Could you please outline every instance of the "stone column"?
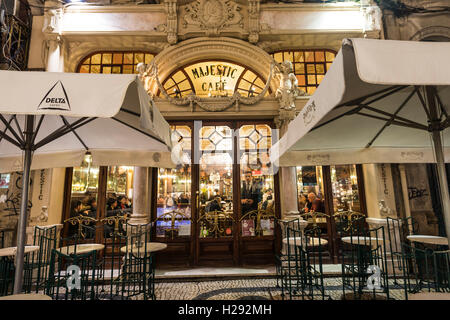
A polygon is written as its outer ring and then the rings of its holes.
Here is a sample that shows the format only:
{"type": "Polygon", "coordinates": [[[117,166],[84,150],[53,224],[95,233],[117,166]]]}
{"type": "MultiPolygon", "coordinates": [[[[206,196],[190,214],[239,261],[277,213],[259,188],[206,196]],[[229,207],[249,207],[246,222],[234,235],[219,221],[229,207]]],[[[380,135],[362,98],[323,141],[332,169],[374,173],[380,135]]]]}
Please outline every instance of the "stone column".
{"type": "MultiPolygon", "coordinates": [[[[280,192],[281,190],[280,198],[282,214],[282,218],[288,215],[292,215],[299,214],[298,205],[297,184],[296,167],[281,167],[279,173],[280,171],[280,192]]],[[[279,116],[275,119],[278,130],[279,128],[279,133],[280,139],[287,131],[289,122],[295,118],[295,110],[288,110],[280,109],[279,116]]]]}
{"type": "Polygon", "coordinates": [[[134,167],[133,184],[133,209],[131,217],[129,221],[130,224],[147,224],[150,220],[149,211],[149,194],[148,171],[149,171],[147,167],[134,167]]]}
{"type": "Polygon", "coordinates": [[[64,56],[63,41],[60,30],[60,23],[63,13],[62,8],[54,9],[56,7],[61,5],[54,1],[46,1],[45,5],[50,8],[45,12],[44,25],[43,31],[44,33],[45,41],[47,46],[46,65],[46,71],[53,72],[64,72],[64,56]]]}

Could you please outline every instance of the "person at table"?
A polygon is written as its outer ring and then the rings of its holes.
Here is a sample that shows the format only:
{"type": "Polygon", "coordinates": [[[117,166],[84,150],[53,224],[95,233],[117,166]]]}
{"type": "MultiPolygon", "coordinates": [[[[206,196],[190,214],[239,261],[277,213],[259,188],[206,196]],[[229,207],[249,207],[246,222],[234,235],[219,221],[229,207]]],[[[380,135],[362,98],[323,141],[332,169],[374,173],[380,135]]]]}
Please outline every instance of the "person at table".
{"type": "Polygon", "coordinates": [[[189,204],[189,200],[186,194],[185,193],[181,193],[181,194],[178,200],[178,204],[184,205],[189,204]]]}
{"type": "Polygon", "coordinates": [[[251,171],[247,171],[244,175],[244,181],[242,182],[241,195],[241,202],[242,214],[245,214],[250,211],[258,209],[258,204],[260,200],[261,196],[261,190],[257,182],[253,178],[251,171]]]}
{"type": "Polygon", "coordinates": [[[221,198],[218,196],[216,196],[216,197],[206,204],[205,211],[208,212],[218,211],[222,211],[221,204],[221,198]]]}
{"type": "Polygon", "coordinates": [[[307,212],[317,212],[324,213],[325,211],[324,205],[322,200],[321,200],[312,192],[311,191],[308,195],[306,205],[304,211],[307,212]]]}
{"type": "MultiPolygon", "coordinates": [[[[96,219],[97,217],[97,200],[94,198],[90,198],[87,203],[87,208],[88,210],[84,212],[84,216],[85,215],[91,218],[96,219]]],[[[86,224],[87,228],[86,229],[86,238],[91,239],[95,237],[95,227],[96,223],[94,222],[90,222],[86,224]]]]}

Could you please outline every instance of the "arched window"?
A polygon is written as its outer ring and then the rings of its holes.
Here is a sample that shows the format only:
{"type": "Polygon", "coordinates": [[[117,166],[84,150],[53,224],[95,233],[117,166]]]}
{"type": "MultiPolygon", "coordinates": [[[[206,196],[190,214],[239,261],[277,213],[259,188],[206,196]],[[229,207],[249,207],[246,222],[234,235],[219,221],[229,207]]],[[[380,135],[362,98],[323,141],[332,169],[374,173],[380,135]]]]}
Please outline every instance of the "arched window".
{"type": "MultiPolygon", "coordinates": [[[[194,93],[198,96],[203,97],[217,97],[232,96],[235,91],[238,91],[242,96],[247,97],[255,96],[262,92],[265,85],[265,81],[258,74],[243,66],[230,62],[218,60],[211,60],[202,62],[190,64],[179,69],[174,72],[162,82],[164,89],[170,96],[179,98],[194,93]]],[[[160,91],[158,96],[163,97],[160,91]]]]}
{"type": "Polygon", "coordinates": [[[294,67],[294,72],[298,80],[298,87],[311,96],[320,83],[335,57],[336,53],[330,50],[284,50],[271,54],[278,63],[280,63],[287,60],[292,62],[294,67]]]}
{"type": "Polygon", "coordinates": [[[154,58],[154,54],[146,52],[128,52],[107,51],[101,52],[94,53],[84,58],[79,65],[76,72],[83,73],[98,73],[111,74],[109,73],[118,74],[130,74],[137,73],[136,68],[137,64],[141,62],[148,64],[154,58]]]}

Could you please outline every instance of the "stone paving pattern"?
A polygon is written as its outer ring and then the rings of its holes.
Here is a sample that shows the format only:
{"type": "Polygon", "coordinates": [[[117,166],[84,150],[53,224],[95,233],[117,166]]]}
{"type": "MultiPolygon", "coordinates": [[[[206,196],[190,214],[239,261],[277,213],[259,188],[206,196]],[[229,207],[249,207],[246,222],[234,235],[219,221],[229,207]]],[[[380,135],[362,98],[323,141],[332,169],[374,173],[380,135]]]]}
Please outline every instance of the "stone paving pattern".
{"type": "MultiPolygon", "coordinates": [[[[155,292],[157,300],[259,300],[263,300],[280,299],[281,289],[276,287],[276,279],[260,279],[256,278],[248,279],[244,279],[235,280],[200,281],[178,282],[157,282],[155,285],[155,292]]],[[[342,296],[342,280],[339,278],[325,278],[326,293],[334,300],[340,300],[342,296]]],[[[404,296],[403,290],[397,289],[390,289],[390,299],[403,300],[404,296]]]]}

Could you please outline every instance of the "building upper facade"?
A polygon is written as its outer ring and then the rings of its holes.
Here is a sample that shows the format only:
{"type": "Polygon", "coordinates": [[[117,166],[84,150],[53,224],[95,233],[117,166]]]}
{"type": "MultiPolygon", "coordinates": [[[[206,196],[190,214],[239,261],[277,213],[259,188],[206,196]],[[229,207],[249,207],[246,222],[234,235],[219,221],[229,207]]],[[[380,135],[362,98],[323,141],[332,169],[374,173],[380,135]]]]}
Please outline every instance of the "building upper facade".
{"type": "Polygon", "coordinates": [[[383,38],[381,11],[372,0],[333,2],[277,3],[273,1],[251,0],[162,0],[157,3],[145,3],[141,1],[111,0],[112,1],[80,2],[62,5],[60,1],[46,1],[43,15],[34,17],[29,68],[63,72],[80,72],[80,67],[87,58],[103,52],[140,52],[151,55],[158,72],[157,76],[161,85],[147,79],[147,90],[158,100],[158,106],[165,116],[181,118],[192,112],[205,116],[211,111],[222,111],[221,117],[238,112],[245,118],[256,114],[264,118],[272,118],[278,114],[280,106],[275,96],[282,77],[280,70],[272,67],[275,61],[281,63],[280,57],[292,57],[293,67],[305,69],[296,73],[299,89],[305,92],[294,101],[298,111],[304,104],[308,95],[312,94],[341,45],[343,39],[355,37],[383,38]],[[170,89],[169,95],[176,96],[193,93],[206,97],[211,96],[211,91],[222,92],[226,89],[238,92],[247,98],[225,102],[212,100],[204,108],[198,103],[194,106],[177,106],[162,94],[163,88],[170,89]],[[195,83],[195,75],[188,74],[194,69],[200,72],[200,68],[228,65],[242,76],[235,79],[229,78],[230,84],[195,83]],[[181,90],[176,86],[173,77],[183,71],[190,82],[188,87],[184,84],[181,90]],[[299,60],[293,61],[295,55],[299,60]]]}

